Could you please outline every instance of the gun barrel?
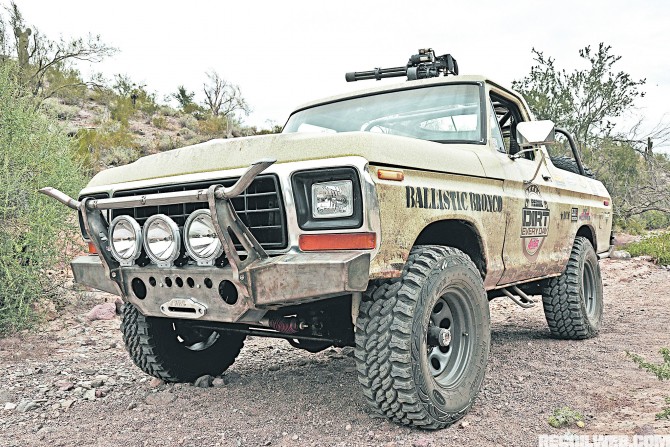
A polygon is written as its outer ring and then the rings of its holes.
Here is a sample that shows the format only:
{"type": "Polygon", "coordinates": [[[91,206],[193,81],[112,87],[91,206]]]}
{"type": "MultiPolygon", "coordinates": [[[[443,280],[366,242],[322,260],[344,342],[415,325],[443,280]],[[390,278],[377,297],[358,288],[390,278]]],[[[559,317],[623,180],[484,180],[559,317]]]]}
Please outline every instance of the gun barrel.
{"type": "Polygon", "coordinates": [[[401,67],[385,68],[377,68],[373,70],[358,72],[349,72],[345,74],[345,78],[347,82],[353,82],[361,80],[375,79],[379,80],[383,78],[399,77],[407,75],[407,69],[406,65],[401,67]]]}

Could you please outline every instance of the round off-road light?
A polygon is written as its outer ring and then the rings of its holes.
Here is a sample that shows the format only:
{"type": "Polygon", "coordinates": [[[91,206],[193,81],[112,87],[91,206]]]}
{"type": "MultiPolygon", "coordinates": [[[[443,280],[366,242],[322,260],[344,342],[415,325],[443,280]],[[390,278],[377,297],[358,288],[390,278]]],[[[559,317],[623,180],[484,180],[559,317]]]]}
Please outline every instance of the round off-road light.
{"type": "Polygon", "coordinates": [[[186,250],[190,257],[196,261],[198,265],[213,265],[216,259],[222,255],[223,251],[223,247],[221,242],[217,235],[215,227],[209,210],[201,209],[192,213],[188,218],[184,227],[184,239],[186,250]]]}
{"type": "Polygon", "coordinates": [[[131,266],[141,253],[142,241],[142,230],[136,220],[131,217],[126,215],[115,217],[110,226],[109,233],[111,252],[114,258],[119,262],[121,266],[131,266]]]}
{"type": "Polygon", "coordinates": [[[173,261],[179,257],[181,249],[181,239],[178,225],[170,218],[163,214],[157,214],[146,220],[143,231],[144,246],[148,255],[152,262],[162,267],[172,265],[173,261]]]}

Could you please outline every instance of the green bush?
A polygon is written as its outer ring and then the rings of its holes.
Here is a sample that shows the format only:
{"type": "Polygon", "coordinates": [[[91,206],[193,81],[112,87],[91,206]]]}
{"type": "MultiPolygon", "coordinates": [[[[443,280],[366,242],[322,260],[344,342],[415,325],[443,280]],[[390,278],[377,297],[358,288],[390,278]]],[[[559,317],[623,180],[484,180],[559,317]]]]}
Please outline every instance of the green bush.
{"type": "Polygon", "coordinates": [[[50,98],[42,102],[41,107],[42,111],[51,117],[58,119],[60,121],[70,121],[79,114],[80,107],[69,105],[62,103],[60,99],[54,98],[50,98]]]}
{"type": "Polygon", "coordinates": [[[552,415],[548,419],[548,424],[555,428],[559,428],[569,426],[574,424],[581,428],[585,427],[584,426],[584,420],[583,415],[576,411],[568,407],[564,407],[559,409],[555,409],[552,415]]]}
{"type": "Polygon", "coordinates": [[[63,259],[67,241],[71,240],[72,220],[72,211],[53,200],[37,193],[38,189],[45,186],[55,187],[71,195],[76,195],[83,184],[80,167],[76,159],[76,149],[63,130],[53,118],[46,117],[37,110],[30,94],[20,89],[17,84],[14,69],[10,63],[0,64],[0,292],[0,333],[5,334],[27,327],[39,319],[38,304],[42,299],[56,298],[52,278],[48,276],[47,270],[63,259]]]}
{"type": "Polygon", "coordinates": [[[224,117],[213,117],[211,116],[207,118],[198,122],[198,133],[211,138],[226,138],[228,133],[230,129],[230,124],[228,120],[224,117]]]}
{"type": "Polygon", "coordinates": [[[670,231],[662,234],[646,237],[640,241],[631,243],[626,245],[625,248],[633,256],[647,255],[652,257],[657,264],[666,265],[670,265],[670,231]]]}
{"type": "Polygon", "coordinates": [[[118,96],[111,101],[110,106],[111,117],[125,126],[128,126],[129,120],[137,111],[135,107],[134,107],[130,98],[126,98],[121,96],[118,96]]]}
{"type": "Polygon", "coordinates": [[[151,119],[151,124],[155,127],[162,130],[170,128],[169,127],[168,122],[165,116],[164,116],[160,114],[155,114],[151,119]]]}
{"type": "MultiPolygon", "coordinates": [[[[655,364],[647,361],[642,357],[634,353],[626,352],[627,356],[642,369],[646,370],[656,376],[661,381],[666,380],[670,380],[670,349],[666,348],[662,348],[658,351],[662,355],[663,362],[659,364],[655,364]]],[[[656,414],[656,419],[670,419],[670,398],[666,397],[665,400],[666,405],[660,412],[656,414]]]]}
{"type": "Polygon", "coordinates": [[[94,129],[81,129],[77,135],[78,153],[80,158],[84,160],[91,173],[96,172],[103,168],[125,164],[133,161],[140,157],[140,152],[134,136],[125,125],[112,121],[107,121],[98,128],[94,129]]]}

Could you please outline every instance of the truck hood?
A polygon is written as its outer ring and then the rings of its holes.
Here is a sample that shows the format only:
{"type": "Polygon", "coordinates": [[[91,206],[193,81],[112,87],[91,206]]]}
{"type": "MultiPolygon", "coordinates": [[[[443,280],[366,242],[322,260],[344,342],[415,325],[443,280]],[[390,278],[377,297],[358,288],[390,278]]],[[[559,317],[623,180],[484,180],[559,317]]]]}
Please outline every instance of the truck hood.
{"type": "Polygon", "coordinates": [[[351,156],[361,156],[371,163],[426,170],[437,170],[467,175],[484,176],[485,172],[476,151],[485,147],[476,145],[443,144],[403,137],[365,132],[347,132],[334,134],[300,133],[267,135],[232,139],[218,139],[144,157],[130,164],[101,171],[88,183],[88,188],[144,180],[158,179],[173,176],[246,167],[262,158],[271,158],[280,163],[351,156]]]}

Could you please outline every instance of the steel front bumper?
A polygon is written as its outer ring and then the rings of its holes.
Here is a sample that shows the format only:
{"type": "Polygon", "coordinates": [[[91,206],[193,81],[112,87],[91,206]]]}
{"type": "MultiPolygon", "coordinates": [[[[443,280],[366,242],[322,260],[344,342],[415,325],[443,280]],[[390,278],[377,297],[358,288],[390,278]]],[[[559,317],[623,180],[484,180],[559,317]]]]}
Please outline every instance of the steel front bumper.
{"type": "Polygon", "coordinates": [[[290,253],[266,259],[249,266],[240,277],[241,284],[237,285],[233,268],[228,266],[222,268],[197,266],[159,268],[155,266],[117,268],[110,273],[119,281],[112,280],[98,256],[83,256],[74,260],[71,265],[77,283],[115,294],[120,294],[147,316],[184,318],[224,322],[256,322],[270,309],[317,300],[322,298],[364,291],[368,284],[370,260],[369,252],[290,253]]]}
{"type": "Polygon", "coordinates": [[[274,160],[262,160],[251,165],[232,187],[213,185],[205,190],[183,191],[104,199],[85,198],[79,202],[52,188],[43,188],[42,192],[81,212],[85,230],[99,255],[79,257],[71,264],[76,282],[119,295],[139,308],[144,315],[160,317],[185,318],[223,322],[258,322],[268,310],[318,299],[364,291],[368,283],[370,263],[370,251],[293,252],[277,256],[269,255],[238,216],[231,202],[249,186],[257,175],[274,163],[274,160]],[[222,243],[227,261],[226,267],[204,266],[122,266],[111,254],[108,224],[101,211],[137,206],[158,206],[198,202],[207,202],[217,235],[222,243]],[[234,240],[239,242],[242,249],[239,253],[234,240]]]}

